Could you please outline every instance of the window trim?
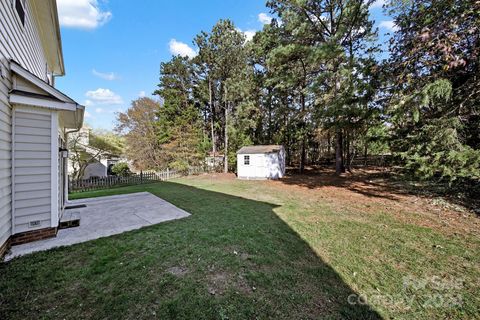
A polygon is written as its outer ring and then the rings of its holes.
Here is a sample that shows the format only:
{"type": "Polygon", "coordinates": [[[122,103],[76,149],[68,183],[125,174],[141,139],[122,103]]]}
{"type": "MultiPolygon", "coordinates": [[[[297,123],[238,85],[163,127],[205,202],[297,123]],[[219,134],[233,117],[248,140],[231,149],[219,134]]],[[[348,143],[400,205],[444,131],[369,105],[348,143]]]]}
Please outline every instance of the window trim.
{"type": "Polygon", "coordinates": [[[243,164],[246,166],[250,166],[250,155],[244,155],[243,164]]]}

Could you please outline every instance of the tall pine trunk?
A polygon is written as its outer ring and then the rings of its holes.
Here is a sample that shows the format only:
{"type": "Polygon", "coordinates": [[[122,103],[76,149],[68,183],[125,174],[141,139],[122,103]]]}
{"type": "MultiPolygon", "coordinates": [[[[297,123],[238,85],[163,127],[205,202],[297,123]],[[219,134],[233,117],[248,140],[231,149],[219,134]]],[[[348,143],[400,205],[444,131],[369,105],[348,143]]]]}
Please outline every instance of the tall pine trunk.
{"type": "MultiPolygon", "coordinates": [[[[339,175],[344,172],[343,145],[343,137],[342,130],[337,122],[336,126],[337,126],[336,131],[336,135],[335,140],[336,138],[335,151],[336,155],[335,160],[335,164],[336,174],[339,175]]],[[[337,91],[339,90],[340,84],[338,80],[338,74],[337,76],[338,68],[336,67],[334,68],[335,72],[335,76],[334,97],[334,103],[336,103],[337,97],[337,91]]],[[[339,121],[339,117],[337,114],[336,121],[338,122],[339,121]]]]}
{"type": "Polygon", "coordinates": [[[224,130],[225,142],[224,161],[224,173],[228,173],[228,123],[229,107],[227,97],[227,89],[225,86],[225,126],[224,130]]]}
{"type": "Polygon", "coordinates": [[[352,160],[351,147],[350,142],[352,138],[349,130],[347,130],[346,135],[346,147],[345,145],[346,152],[346,171],[347,169],[350,173],[351,171],[351,164],[352,160]]]}
{"type": "Polygon", "coordinates": [[[212,88],[211,81],[209,78],[209,103],[211,111],[211,136],[212,142],[213,162],[213,167],[215,170],[216,150],[216,142],[214,128],[214,114],[215,112],[212,99],[212,88]]]}
{"type": "Polygon", "coordinates": [[[337,129],[336,134],[336,143],[335,147],[336,155],[335,159],[336,169],[336,174],[339,175],[344,172],[343,157],[343,134],[341,129],[337,129]]]}
{"type": "Polygon", "coordinates": [[[268,133],[267,131],[268,137],[268,143],[271,144],[272,142],[272,105],[271,90],[272,89],[268,88],[268,94],[267,92],[268,98],[267,97],[268,113],[268,133]]]}
{"type": "Polygon", "coordinates": [[[304,172],[306,157],[306,131],[305,114],[305,96],[303,92],[303,90],[300,95],[300,99],[302,114],[302,122],[303,120],[302,127],[302,134],[301,151],[300,168],[299,166],[300,174],[304,172]]]}

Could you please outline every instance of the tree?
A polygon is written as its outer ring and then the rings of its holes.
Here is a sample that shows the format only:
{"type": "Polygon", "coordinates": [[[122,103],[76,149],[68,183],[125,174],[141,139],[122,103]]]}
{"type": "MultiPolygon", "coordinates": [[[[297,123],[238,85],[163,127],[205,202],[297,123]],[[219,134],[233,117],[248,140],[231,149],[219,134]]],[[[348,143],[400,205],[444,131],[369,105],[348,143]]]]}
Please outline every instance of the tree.
{"type": "Polygon", "coordinates": [[[480,89],[479,72],[480,36],[480,3],[476,1],[447,0],[435,1],[390,1],[389,6],[398,28],[391,43],[391,58],[389,62],[391,78],[390,103],[390,113],[393,125],[392,150],[405,161],[406,168],[421,178],[437,178],[449,181],[460,179],[480,179],[480,138],[478,128],[480,123],[479,112],[480,89]]]}
{"type": "Polygon", "coordinates": [[[155,169],[164,168],[167,162],[160,143],[159,136],[159,130],[157,124],[159,111],[161,106],[159,102],[147,97],[143,97],[133,101],[130,108],[125,113],[121,112],[117,114],[117,123],[115,128],[116,132],[123,135],[125,139],[126,147],[125,152],[128,158],[132,160],[136,168],[141,170],[150,169],[155,169]]]}
{"type": "Polygon", "coordinates": [[[205,156],[206,146],[202,128],[199,110],[197,100],[194,95],[193,89],[195,84],[194,79],[195,74],[192,63],[188,58],[176,56],[171,61],[161,64],[159,89],[154,93],[162,97],[163,103],[159,110],[157,123],[159,143],[162,145],[163,152],[168,166],[178,170],[188,170],[189,167],[201,164],[205,156]]]}
{"type": "MultiPolygon", "coordinates": [[[[343,1],[331,0],[272,0],[267,2],[268,6],[280,17],[288,44],[284,46],[283,51],[292,58],[287,60],[297,59],[302,62],[303,78],[313,77],[311,84],[304,83],[315,95],[315,108],[323,108],[322,112],[317,112],[321,117],[320,121],[333,128],[336,136],[336,173],[340,174],[344,169],[344,133],[353,111],[351,107],[357,105],[351,101],[358,100],[358,96],[363,93],[355,88],[352,75],[360,72],[362,63],[361,59],[372,52],[375,33],[373,29],[373,22],[369,20],[369,7],[372,1],[352,0],[343,1]]],[[[301,106],[306,95],[302,88],[300,96],[301,106]]]]}
{"type": "MultiPolygon", "coordinates": [[[[230,118],[235,111],[236,106],[233,102],[237,93],[230,89],[230,85],[235,75],[242,72],[246,66],[245,36],[235,28],[234,24],[229,20],[220,20],[212,29],[210,33],[202,32],[196,37],[195,41],[199,49],[199,55],[196,61],[207,73],[207,77],[209,92],[209,101],[211,113],[212,127],[214,127],[214,120],[223,117],[222,129],[224,136],[223,141],[225,157],[224,166],[224,171],[228,173],[229,135],[229,122],[230,118]],[[219,110],[223,111],[223,115],[216,114],[219,110]]],[[[211,137],[214,145],[218,143],[215,136],[213,128],[211,137]]]]}

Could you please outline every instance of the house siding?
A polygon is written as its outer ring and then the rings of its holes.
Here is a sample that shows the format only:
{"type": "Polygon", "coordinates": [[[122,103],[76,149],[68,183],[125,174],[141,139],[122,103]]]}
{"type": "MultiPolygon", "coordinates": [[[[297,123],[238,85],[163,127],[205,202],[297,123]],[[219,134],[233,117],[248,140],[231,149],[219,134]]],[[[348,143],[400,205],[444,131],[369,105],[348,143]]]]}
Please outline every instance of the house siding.
{"type": "Polygon", "coordinates": [[[12,59],[16,61],[25,68],[43,80],[47,80],[46,60],[36,25],[31,12],[30,0],[26,0],[25,13],[25,26],[22,25],[13,6],[13,0],[2,0],[0,3],[0,247],[6,242],[11,235],[12,231],[12,213],[11,215],[12,200],[11,157],[12,109],[9,103],[9,92],[12,87],[12,81],[9,66],[9,60],[12,59]]]}
{"type": "Polygon", "coordinates": [[[37,111],[31,111],[27,109],[15,109],[14,114],[14,154],[13,158],[14,168],[14,212],[14,233],[24,232],[51,227],[51,214],[52,210],[51,197],[52,142],[51,134],[52,130],[52,119],[53,113],[37,111]],[[31,221],[40,221],[39,225],[31,226],[31,221]]]}

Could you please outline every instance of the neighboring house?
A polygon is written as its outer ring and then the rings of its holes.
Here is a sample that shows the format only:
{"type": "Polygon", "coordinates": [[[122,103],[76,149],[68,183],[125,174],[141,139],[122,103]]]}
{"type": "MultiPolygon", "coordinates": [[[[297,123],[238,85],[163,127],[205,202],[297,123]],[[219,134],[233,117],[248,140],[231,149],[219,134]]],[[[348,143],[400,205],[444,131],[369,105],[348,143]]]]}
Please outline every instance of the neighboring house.
{"type": "Polygon", "coordinates": [[[57,10],[55,0],[1,0],[0,5],[0,204],[0,256],[4,253],[10,244],[18,244],[56,235],[58,225],[65,206],[67,194],[67,165],[66,138],[68,133],[81,128],[84,115],[84,108],[54,87],[55,77],[65,74],[57,10]]]}
{"type": "Polygon", "coordinates": [[[285,174],[285,151],[283,146],[279,145],[261,145],[257,146],[250,146],[242,147],[237,153],[237,176],[241,179],[275,179],[282,178],[285,174]]]}
{"type": "MultiPolygon", "coordinates": [[[[85,126],[83,126],[78,133],[73,133],[69,138],[70,159],[68,169],[68,174],[71,176],[75,175],[76,171],[80,171],[80,166],[82,166],[81,171],[82,171],[81,178],[86,179],[93,177],[105,177],[112,174],[111,170],[114,165],[119,162],[127,162],[126,159],[121,158],[120,154],[112,153],[114,152],[98,149],[90,144],[90,133],[91,129],[85,126]],[[82,162],[87,162],[81,164],[78,158],[82,158],[82,162]]],[[[116,148],[108,148],[112,150],[116,148]]]]}
{"type": "Polygon", "coordinates": [[[112,169],[115,164],[119,162],[127,162],[120,160],[122,159],[114,155],[110,154],[111,155],[105,155],[97,158],[91,163],[87,166],[84,173],[83,178],[86,179],[93,177],[105,177],[113,174],[112,169]]]}

